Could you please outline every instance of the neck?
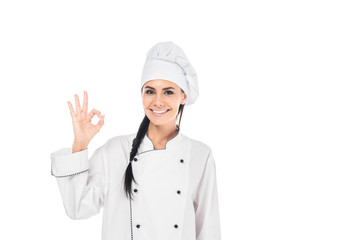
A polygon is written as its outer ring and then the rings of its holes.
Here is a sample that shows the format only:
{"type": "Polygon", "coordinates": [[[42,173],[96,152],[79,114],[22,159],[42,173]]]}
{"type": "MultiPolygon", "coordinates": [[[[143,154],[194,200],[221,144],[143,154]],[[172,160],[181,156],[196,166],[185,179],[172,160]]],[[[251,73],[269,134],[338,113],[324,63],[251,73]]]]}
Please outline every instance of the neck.
{"type": "Polygon", "coordinates": [[[157,126],[150,123],[147,131],[147,136],[152,140],[154,144],[159,145],[165,144],[168,140],[174,137],[178,134],[178,132],[176,128],[176,125],[166,126],[157,126]]]}

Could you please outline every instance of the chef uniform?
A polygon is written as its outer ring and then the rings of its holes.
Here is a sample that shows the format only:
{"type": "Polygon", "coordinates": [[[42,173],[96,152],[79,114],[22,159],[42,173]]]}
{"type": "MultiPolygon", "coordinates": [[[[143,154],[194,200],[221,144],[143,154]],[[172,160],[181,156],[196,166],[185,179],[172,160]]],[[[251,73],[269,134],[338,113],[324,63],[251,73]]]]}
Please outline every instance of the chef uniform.
{"type": "MultiPolygon", "coordinates": [[[[142,140],[135,158],[130,162],[129,158],[133,140],[137,133],[112,137],[94,151],[91,157],[88,156],[88,149],[73,153],[71,148],[63,148],[51,153],[51,174],[56,177],[66,213],[71,219],[85,219],[97,214],[103,209],[102,240],[221,240],[215,160],[211,149],[207,144],[184,135],[178,128],[177,135],[167,141],[164,149],[155,149],[154,144],[147,134],[142,140]],[[132,164],[132,170],[136,183],[132,182],[133,201],[126,197],[124,190],[124,174],[128,164],[132,164]]],[[[174,52],[183,57],[185,56],[179,47],[171,42],[160,42],[149,51],[143,74],[142,85],[146,80],[152,73],[147,67],[148,62],[152,64],[152,70],[156,68],[150,55],[157,51],[157,58],[162,54],[169,59],[174,52]]],[[[191,84],[177,82],[188,95],[188,104],[194,102],[198,94],[197,89],[188,89],[197,87],[196,74],[189,62],[184,61],[185,65],[179,64],[185,73],[191,74],[192,80],[191,84]]],[[[175,57],[173,63],[182,58],[175,57]]],[[[164,71],[162,66],[158,72],[164,71]]],[[[162,79],[168,79],[162,74],[162,79]]],[[[190,77],[185,79],[189,81],[190,77]]]]}

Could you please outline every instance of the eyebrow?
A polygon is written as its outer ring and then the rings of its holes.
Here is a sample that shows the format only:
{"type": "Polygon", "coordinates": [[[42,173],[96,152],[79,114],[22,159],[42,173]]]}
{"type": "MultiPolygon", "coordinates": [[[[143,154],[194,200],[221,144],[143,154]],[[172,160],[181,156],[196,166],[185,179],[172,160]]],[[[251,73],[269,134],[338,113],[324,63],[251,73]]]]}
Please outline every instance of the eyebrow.
{"type": "MultiPolygon", "coordinates": [[[[166,87],[168,88],[163,88],[163,90],[174,89],[175,91],[175,88],[171,87],[166,87]]],[[[155,88],[149,86],[145,86],[145,88],[149,88],[155,90],[155,88]]]]}

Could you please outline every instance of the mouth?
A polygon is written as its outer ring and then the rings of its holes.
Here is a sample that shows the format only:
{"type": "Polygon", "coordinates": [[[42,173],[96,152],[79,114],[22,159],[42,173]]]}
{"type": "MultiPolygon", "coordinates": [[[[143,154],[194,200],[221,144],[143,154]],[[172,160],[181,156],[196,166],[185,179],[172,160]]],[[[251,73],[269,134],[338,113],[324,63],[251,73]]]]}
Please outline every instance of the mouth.
{"type": "Polygon", "coordinates": [[[162,111],[154,111],[153,109],[149,109],[152,111],[153,115],[159,117],[157,116],[162,116],[167,113],[170,109],[169,109],[162,111]]]}

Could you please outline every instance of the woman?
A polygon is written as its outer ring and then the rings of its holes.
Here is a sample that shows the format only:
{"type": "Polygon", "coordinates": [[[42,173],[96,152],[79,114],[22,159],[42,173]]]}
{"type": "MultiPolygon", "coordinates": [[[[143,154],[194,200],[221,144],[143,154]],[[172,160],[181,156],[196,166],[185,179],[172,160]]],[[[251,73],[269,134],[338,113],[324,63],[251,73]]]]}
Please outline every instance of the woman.
{"type": "Polygon", "coordinates": [[[171,42],[159,42],[148,51],[141,79],[141,92],[145,116],[137,132],[129,135],[115,136],[97,148],[89,160],[87,145],[104,124],[104,115],[94,108],[88,115],[88,96],[85,90],[82,109],[77,94],[75,94],[76,112],[68,101],[75,136],[72,148],[64,148],[51,153],[52,165],[51,174],[56,177],[67,215],[73,219],[85,219],[97,214],[103,207],[103,221],[102,240],[128,239],[135,240],[221,240],[215,163],[210,146],[186,136],[179,129],[184,106],[194,103],[198,96],[197,74],[182,50],[171,42]],[[92,125],[91,120],[96,113],[100,119],[97,125],[92,125]],[[179,124],[175,123],[179,118],[179,124]]]}

